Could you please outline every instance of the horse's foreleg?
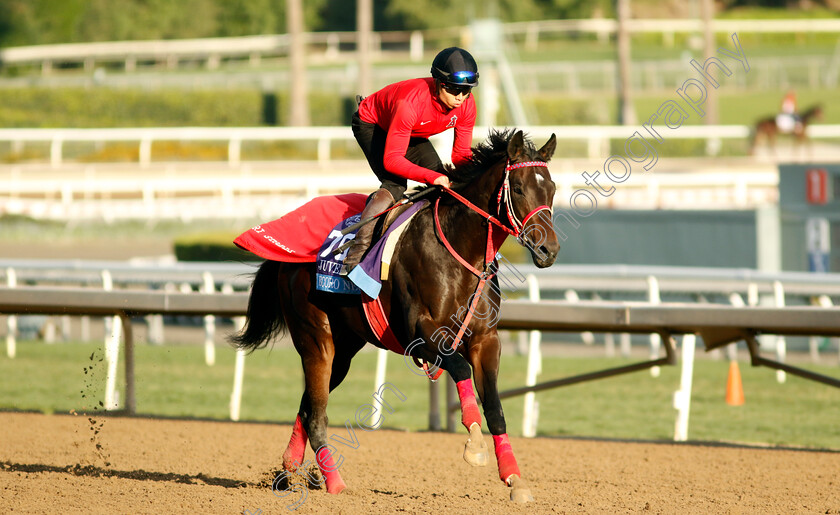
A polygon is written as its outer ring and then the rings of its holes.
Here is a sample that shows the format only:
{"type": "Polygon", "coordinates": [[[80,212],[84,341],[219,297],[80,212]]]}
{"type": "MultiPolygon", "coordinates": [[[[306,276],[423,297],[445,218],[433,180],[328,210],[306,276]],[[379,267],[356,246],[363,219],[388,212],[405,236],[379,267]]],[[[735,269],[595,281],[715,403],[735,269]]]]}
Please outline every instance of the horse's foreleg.
{"type": "Polygon", "coordinates": [[[464,379],[456,383],[459,399],[461,404],[462,418],[462,424],[466,427],[469,432],[469,437],[465,445],[463,457],[470,464],[474,466],[486,466],[489,462],[489,451],[482,434],[481,429],[481,417],[476,400],[471,379],[464,379]]]}
{"type": "Polygon", "coordinates": [[[511,500],[517,502],[526,502],[533,501],[533,497],[525,480],[523,480],[506,431],[506,423],[497,386],[497,379],[499,360],[499,352],[489,352],[485,351],[479,355],[473,356],[475,375],[488,427],[492,434],[500,479],[507,485],[511,487],[511,500]]]}
{"type": "Polygon", "coordinates": [[[456,385],[461,407],[461,420],[470,435],[465,445],[463,457],[470,464],[474,466],[486,466],[489,462],[489,451],[481,432],[481,415],[477,404],[472,382],[472,375],[470,365],[460,353],[456,352],[448,355],[443,353],[441,367],[449,373],[456,385]]]}
{"type": "Polygon", "coordinates": [[[481,416],[475,396],[472,383],[472,373],[469,363],[459,352],[443,353],[439,354],[442,359],[441,367],[448,372],[456,385],[461,407],[462,423],[470,435],[465,445],[463,457],[470,464],[474,466],[486,466],[489,462],[489,451],[481,432],[481,416]]]}
{"type": "Polygon", "coordinates": [[[483,402],[484,410],[493,439],[500,479],[511,488],[511,500],[517,502],[527,502],[534,501],[527,483],[523,480],[506,431],[506,425],[503,412],[496,385],[495,377],[485,376],[484,390],[485,396],[483,402]]]}

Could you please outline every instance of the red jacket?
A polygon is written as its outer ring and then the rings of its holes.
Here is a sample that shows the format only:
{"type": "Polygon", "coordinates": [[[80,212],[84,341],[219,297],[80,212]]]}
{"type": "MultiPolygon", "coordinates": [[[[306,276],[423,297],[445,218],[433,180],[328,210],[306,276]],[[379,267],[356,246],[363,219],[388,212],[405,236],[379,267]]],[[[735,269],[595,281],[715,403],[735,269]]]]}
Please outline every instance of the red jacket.
{"type": "Polygon", "coordinates": [[[434,78],[418,78],[392,84],[365,98],[359,107],[359,116],[362,121],[375,124],[387,131],[383,163],[386,170],[404,178],[429,184],[443,175],[412,163],[405,157],[411,137],[427,138],[451,128],[456,129],[451,159],[453,164],[460,165],[471,158],[472,135],[476,117],[475,103],[472,94],[457,108],[449,109],[437,98],[434,78]]]}

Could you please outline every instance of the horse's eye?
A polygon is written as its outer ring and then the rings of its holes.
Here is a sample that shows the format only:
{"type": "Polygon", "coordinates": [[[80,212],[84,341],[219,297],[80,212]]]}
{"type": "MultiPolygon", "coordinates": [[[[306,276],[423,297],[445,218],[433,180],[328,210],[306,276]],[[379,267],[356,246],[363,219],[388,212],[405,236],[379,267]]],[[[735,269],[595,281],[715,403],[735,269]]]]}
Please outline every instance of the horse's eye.
{"type": "Polygon", "coordinates": [[[517,185],[513,187],[513,192],[519,195],[522,195],[523,193],[522,187],[517,185]]]}

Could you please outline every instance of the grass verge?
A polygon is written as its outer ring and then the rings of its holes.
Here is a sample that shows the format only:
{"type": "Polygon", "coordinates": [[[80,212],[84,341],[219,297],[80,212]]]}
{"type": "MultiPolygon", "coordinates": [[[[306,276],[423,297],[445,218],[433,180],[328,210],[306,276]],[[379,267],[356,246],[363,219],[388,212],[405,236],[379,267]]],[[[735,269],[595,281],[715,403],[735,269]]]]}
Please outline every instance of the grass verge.
{"type": "MultiPolygon", "coordinates": [[[[746,403],[743,407],[730,407],[724,401],[728,363],[702,359],[695,364],[689,435],[690,439],[840,449],[840,390],[790,376],[783,385],[776,382],[774,371],[741,364],[746,403]]],[[[672,395],[679,383],[680,367],[665,367],[657,380],[645,371],[538,393],[540,436],[584,436],[627,439],[672,439],[676,412],[672,408],[672,395]]],[[[0,408],[48,412],[91,411],[104,396],[105,365],[101,343],[73,343],[49,345],[38,342],[20,342],[15,359],[0,357],[0,408]]],[[[205,366],[202,347],[137,345],[136,351],[137,411],[143,415],[227,419],[235,356],[231,348],[217,347],[215,366],[205,366]]],[[[246,359],[241,419],[287,422],[294,420],[303,386],[299,357],[291,347],[257,352],[246,359]]],[[[427,427],[428,381],[407,371],[400,357],[390,353],[387,379],[407,397],[404,402],[388,394],[394,413],[386,415],[385,426],[419,431],[427,427]]],[[[329,415],[334,426],[354,417],[357,406],[371,402],[376,353],[364,352],[357,355],[347,379],[330,397],[329,415]]],[[[541,381],[629,363],[623,359],[545,357],[541,381]]],[[[504,356],[500,376],[500,390],[525,384],[526,357],[504,356]]],[[[503,401],[510,435],[521,435],[522,397],[503,401]]],[[[839,377],[838,367],[809,366],[813,371],[839,377]]]]}

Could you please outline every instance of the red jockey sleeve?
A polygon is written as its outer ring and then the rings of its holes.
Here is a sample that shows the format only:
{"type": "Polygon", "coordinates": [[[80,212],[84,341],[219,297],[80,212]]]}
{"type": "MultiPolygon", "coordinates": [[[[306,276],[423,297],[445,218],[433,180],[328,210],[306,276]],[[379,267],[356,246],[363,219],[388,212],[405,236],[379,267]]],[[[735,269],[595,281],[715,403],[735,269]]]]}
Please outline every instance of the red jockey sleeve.
{"type": "Polygon", "coordinates": [[[387,134],[383,158],[383,165],[387,171],[404,178],[428,184],[432,184],[441,174],[415,164],[405,158],[409,143],[413,126],[416,121],[417,115],[409,102],[400,101],[392,120],[387,134]]]}
{"type": "Polygon", "coordinates": [[[472,143],[473,131],[476,119],[476,110],[472,95],[464,105],[464,119],[456,126],[451,158],[453,164],[459,166],[468,162],[472,157],[472,143]]]}

